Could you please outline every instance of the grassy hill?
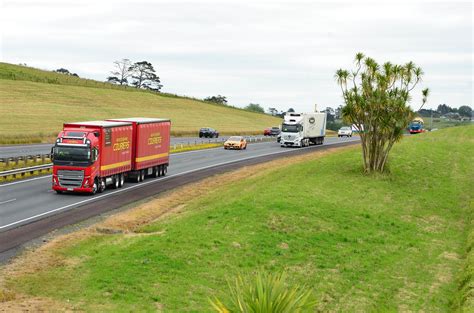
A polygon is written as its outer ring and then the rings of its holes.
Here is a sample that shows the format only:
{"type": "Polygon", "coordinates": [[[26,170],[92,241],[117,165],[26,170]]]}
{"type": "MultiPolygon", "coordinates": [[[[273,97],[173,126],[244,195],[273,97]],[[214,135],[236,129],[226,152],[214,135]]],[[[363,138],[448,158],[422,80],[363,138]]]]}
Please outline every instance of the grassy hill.
{"type": "Polygon", "coordinates": [[[118,86],[92,80],[84,79],[12,64],[0,63],[0,143],[38,142],[54,138],[62,126],[63,122],[91,120],[131,116],[164,117],[171,118],[173,135],[195,135],[199,127],[214,127],[224,134],[244,134],[261,133],[265,127],[274,126],[280,124],[280,119],[263,114],[255,113],[241,109],[212,104],[196,99],[181,97],[169,94],[159,94],[127,87],[118,86]]]}
{"type": "MultiPolygon", "coordinates": [[[[29,255],[18,263],[18,271],[10,271],[5,292],[13,300],[16,293],[29,296],[33,305],[55,301],[59,306],[87,312],[147,311],[184,312],[212,312],[208,298],[216,296],[228,303],[227,279],[259,270],[275,272],[287,270],[291,282],[313,289],[318,312],[427,312],[472,311],[473,297],[472,293],[474,260],[472,215],[474,182],[474,126],[453,128],[406,138],[395,146],[390,161],[390,175],[364,175],[361,170],[361,155],[359,147],[350,148],[328,155],[324,153],[276,161],[213,178],[142,205],[134,210],[126,211],[79,233],[68,235],[29,255]]],[[[17,303],[31,303],[20,296],[17,303]]]]}

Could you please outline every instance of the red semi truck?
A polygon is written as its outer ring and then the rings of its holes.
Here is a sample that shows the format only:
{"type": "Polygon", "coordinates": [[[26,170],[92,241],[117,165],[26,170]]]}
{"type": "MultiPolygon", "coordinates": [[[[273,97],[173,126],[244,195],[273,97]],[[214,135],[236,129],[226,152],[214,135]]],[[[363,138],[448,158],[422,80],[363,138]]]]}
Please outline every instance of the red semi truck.
{"type": "Polygon", "coordinates": [[[147,175],[160,176],[166,174],[169,163],[170,121],[165,119],[139,118],[116,119],[117,120],[68,123],[64,124],[63,130],[59,134],[55,145],[52,149],[53,169],[52,187],[56,192],[61,193],[66,191],[91,193],[102,192],[110,185],[114,188],[122,187],[126,178],[142,181],[147,175]]]}

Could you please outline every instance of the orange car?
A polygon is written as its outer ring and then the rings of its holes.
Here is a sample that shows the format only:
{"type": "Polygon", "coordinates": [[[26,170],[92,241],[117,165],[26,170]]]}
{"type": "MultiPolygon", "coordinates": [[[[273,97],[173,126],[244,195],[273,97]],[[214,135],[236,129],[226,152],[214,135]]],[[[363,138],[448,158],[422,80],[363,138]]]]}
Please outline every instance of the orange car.
{"type": "Polygon", "coordinates": [[[233,136],[226,140],[224,144],[224,149],[234,149],[245,150],[247,147],[247,143],[244,137],[240,136],[233,136]]]}

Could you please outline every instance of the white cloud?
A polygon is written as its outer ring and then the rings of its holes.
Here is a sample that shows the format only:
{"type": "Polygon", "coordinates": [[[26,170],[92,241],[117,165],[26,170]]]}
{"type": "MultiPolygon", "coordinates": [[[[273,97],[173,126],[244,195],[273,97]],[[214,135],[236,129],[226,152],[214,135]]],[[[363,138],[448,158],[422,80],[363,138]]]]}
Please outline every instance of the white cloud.
{"type": "Polygon", "coordinates": [[[7,62],[28,64],[47,69],[65,67],[82,76],[103,80],[108,75],[114,60],[126,57],[135,61],[148,60],[155,65],[164,85],[164,91],[201,97],[216,94],[226,94],[232,104],[243,106],[250,102],[285,109],[291,106],[299,110],[310,110],[314,104],[337,106],[342,99],[332,77],[337,67],[350,68],[355,52],[362,51],[380,61],[405,62],[412,60],[423,68],[426,74],[423,84],[433,90],[428,104],[433,107],[442,102],[455,106],[472,103],[472,4],[468,2],[415,2],[411,1],[383,3],[288,1],[122,1],[6,1],[1,9],[1,59],[7,62]]]}

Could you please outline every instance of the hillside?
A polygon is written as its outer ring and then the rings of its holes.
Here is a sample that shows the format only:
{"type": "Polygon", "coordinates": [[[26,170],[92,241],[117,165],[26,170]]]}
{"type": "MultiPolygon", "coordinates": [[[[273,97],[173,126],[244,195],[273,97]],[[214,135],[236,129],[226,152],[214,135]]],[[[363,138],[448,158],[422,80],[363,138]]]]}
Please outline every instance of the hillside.
{"type": "Polygon", "coordinates": [[[0,143],[38,142],[53,138],[61,128],[63,122],[72,121],[93,120],[129,116],[165,117],[171,119],[173,124],[173,135],[194,135],[200,127],[213,127],[217,129],[223,134],[244,134],[261,133],[265,127],[276,125],[280,124],[280,119],[266,115],[235,108],[207,103],[203,101],[166,94],[158,94],[109,84],[11,64],[0,63],[0,143]]]}

